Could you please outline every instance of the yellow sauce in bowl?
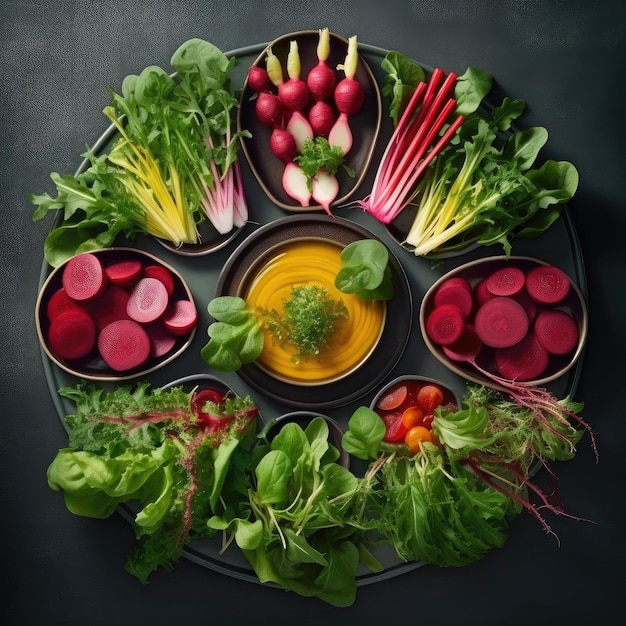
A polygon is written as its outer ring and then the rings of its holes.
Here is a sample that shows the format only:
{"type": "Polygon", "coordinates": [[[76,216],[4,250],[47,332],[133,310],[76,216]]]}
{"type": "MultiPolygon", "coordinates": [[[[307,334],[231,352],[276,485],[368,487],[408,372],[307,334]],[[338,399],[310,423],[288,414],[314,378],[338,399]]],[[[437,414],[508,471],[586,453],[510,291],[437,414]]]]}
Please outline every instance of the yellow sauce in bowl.
{"type": "Polygon", "coordinates": [[[252,309],[257,307],[282,313],[284,302],[289,300],[293,286],[315,284],[326,289],[332,300],[342,300],[348,310],[348,319],[338,321],[336,329],[318,356],[302,358],[297,365],[293,359],[295,349],[277,343],[268,331],[264,331],[264,349],[255,363],[271,375],[289,383],[316,385],[334,381],[352,372],[367,359],[377,345],[383,330],[386,316],[386,304],[382,301],[365,301],[355,295],[341,293],[334,285],[334,280],[342,265],[340,255],[342,248],[330,242],[313,239],[302,239],[272,248],[251,270],[248,281],[241,295],[252,309]]]}

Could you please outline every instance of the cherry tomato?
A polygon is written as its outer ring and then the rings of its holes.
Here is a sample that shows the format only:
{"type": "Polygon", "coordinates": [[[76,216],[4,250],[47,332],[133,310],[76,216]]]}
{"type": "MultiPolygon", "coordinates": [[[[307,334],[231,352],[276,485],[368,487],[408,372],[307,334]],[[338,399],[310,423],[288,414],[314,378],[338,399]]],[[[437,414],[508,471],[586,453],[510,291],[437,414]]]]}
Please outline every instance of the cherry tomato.
{"type": "Polygon", "coordinates": [[[430,442],[432,441],[431,432],[426,428],[422,426],[415,426],[406,433],[405,439],[405,443],[412,452],[418,452],[421,448],[421,443],[425,441],[430,442]]]}
{"type": "Polygon", "coordinates": [[[440,387],[432,384],[428,384],[421,388],[418,393],[417,398],[419,405],[423,409],[425,414],[432,414],[437,407],[443,402],[443,392],[440,387]]]}
{"type": "Polygon", "coordinates": [[[408,431],[408,430],[402,423],[402,412],[394,412],[386,414],[382,417],[386,427],[386,432],[383,438],[387,443],[398,443],[403,442],[408,431]]]}
{"type": "Polygon", "coordinates": [[[407,396],[408,390],[406,385],[399,385],[394,387],[382,396],[378,401],[376,405],[379,410],[392,410],[398,408],[403,403],[407,396]]]}
{"type": "Polygon", "coordinates": [[[416,406],[410,406],[404,410],[402,414],[402,422],[404,426],[408,429],[421,424],[424,417],[424,413],[420,407],[416,406]]]}

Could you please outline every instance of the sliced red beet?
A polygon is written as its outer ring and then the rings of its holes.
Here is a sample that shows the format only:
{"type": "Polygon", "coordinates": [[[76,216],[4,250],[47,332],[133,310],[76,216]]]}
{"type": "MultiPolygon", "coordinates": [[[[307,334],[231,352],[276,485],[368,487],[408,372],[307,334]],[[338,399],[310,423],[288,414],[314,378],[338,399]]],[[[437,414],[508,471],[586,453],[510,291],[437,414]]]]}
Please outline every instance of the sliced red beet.
{"type": "Polygon", "coordinates": [[[81,305],[67,295],[66,291],[62,287],[52,294],[46,306],[46,314],[49,322],[53,321],[59,314],[71,309],[80,309],[81,305]]]}
{"type": "Polygon", "coordinates": [[[534,332],[530,331],[522,340],[512,347],[495,350],[495,364],[500,375],[506,379],[524,382],[539,378],[547,369],[549,362],[549,353],[539,342],[534,332]]]}
{"type": "Polygon", "coordinates": [[[195,305],[189,300],[180,299],[174,302],[169,308],[163,318],[164,327],[173,335],[178,336],[183,336],[189,334],[195,327],[197,323],[198,317],[197,311],[195,305]]]}
{"type": "Polygon", "coordinates": [[[452,344],[459,340],[462,334],[464,327],[464,316],[460,309],[456,306],[451,304],[444,304],[435,307],[427,317],[425,326],[427,335],[433,343],[443,346],[452,344]]]}
{"type": "Polygon", "coordinates": [[[124,287],[130,287],[140,278],[142,270],[142,262],[136,259],[128,259],[112,263],[105,267],[105,272],[110,283],[124,287]]]}
{"type": "Polygon", "coordinates": [[[112,369],[116,371],[126,371],[131,370],[145,363],[149,357],[151,346],[150,339],[146,330],[139,324],[132,320],[118,320],[105,327],[98,336],[98,348],[104,362],[112,369]]]}
{"type": "Polygon", "coordinates": [[[475,330],[482,343],[494,348],[503,348],[512,346],[519,342],[527,333],[529,326],[528,316],[520,303],[513,299],[508,297],[497,296],[483,304],[477,311],[475,319],[475,330]]]}
{"type": "Polygon", "coordinates": [[[131,291],[127,306],[127,314],[134,321],[142,323],[150,323],[155,321],[161,317],[167,308],[169,301],[169,296],[166,288],[162,281],[157,278],[146,277],[139,280],[131,291]]]}
{"type": "Polygon", "coordinates": [[[95,298],[102,294],[107,284],[107,279],[103,265],[99,258],[95,254],[89,253],[83,253],[75,256],[70,259],[63,270],[62,280],[62,284],[68,296],[77,301],[87,301],[95,298]]]}
{"type": "Polygon", "coordinates": [[[162,282],[166,289],[169,297],[173,295],[175,287],[175,282],[174,277],[170,271],[166,267],[159,265],[149,265],[144,268],[143,273],[144,277],[153,278],[162,282]]]}
{"type": "Polygon", "coordinates": [[[473,293],[476,299],[479,306],[485,303],[486,301],[496,297],[493,293],[488,290],[486,281],[487,280],[483,279],[476,284],[474,288],[473,293]]]}
{"type": "Polygon", "coordinates": [[[52,352],[61,358],[69,360],[81,359],[89,354],[96,345],[97,332],[93,320],[86,311],[78,308],[67,310],[57,315],[52,322],[48,331],[48,344],[52,352]]]}
{"type": "Polygon", "coordinates": [[[526,290],[524,290],[513,297],[516,301],[520,303],[526,312],[530,325],[534,321],[537,311],[537,305],[528,294],[526,290]]]}
{"type": "Polygon", "coordinates": [[[144,326],[149,336],[151,344],[150,357],[155,358],[161,358],[170,352],[176,344],[176,337],[166,329],[164,327],[160,322],[154,322],[156,323],[144,326]]]}
{"type": "Polygon", "coordinates": [[[542,346],[551,354],[558,355],[565,355],[572,351],[578,343],[579,337],[579,330],[578,325],[574,319],[567,313],[559,309],[548,309],[540,312],[537,316],[534,328],[537,339],[542,346]]]}
{"type": "Polygon", "coordinates": [[[482,342],[479,338],[473,325],[466,324],[459,340],[448,346],[443,346],[443,351],[445,355],[453,361],[464,362],[475,358],[480,352],[483,346],[482,342]]]}
{"type": "Polygon", "coordinates": [[[493,271],[485,280],[485,288],[495,296],[512,296],[521,292],[524,287],[526,278],[524,272],[519,268],[515,266],[506,266],[493,271]]]}
{"type": "Polygon", "coordinates": [[[559,268],[549,265],[539,265],[529,270],[526,276],[526,287],[529,295],[537,304],[556,304],[561,302],[568,294],[571,286],[571,282],[567,274],[559,268]]]}
{"type": "Polygon", "coordinates": [[[97,330],[99,331],[112,322],[122,319],[129,319],[127,309],[129,298],[129,293],[123,288],[115,284],[111,284],[100,297],[88,303],[88,310],[94,320],[97,330]]]}
{"type": "Polygon", "coordinates": [[[442,283],[435,292],[434,299],[434,304],[436,307],[444,304],[452,304],[457,306],[461,311],[465,317],[469,316],[473,307],[473,298],[471,285],[467,280],[460,277],[452,277],[442,283]]]}

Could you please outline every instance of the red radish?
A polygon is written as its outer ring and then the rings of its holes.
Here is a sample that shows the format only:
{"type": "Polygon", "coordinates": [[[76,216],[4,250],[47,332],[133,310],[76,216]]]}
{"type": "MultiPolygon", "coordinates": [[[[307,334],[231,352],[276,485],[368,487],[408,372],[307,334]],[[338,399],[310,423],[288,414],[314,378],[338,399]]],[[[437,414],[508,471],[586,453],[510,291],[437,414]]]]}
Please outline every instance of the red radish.
{"type": "Polygon", "coordinates": [[[427,317],[425,326],[426,332],[431,341],[436,344],[441,346],[454,344],[461,338],[464,328],[464,316],[457,306],[449,304],[443,304],[433,309],[427,317]]]}
{"type": "Polygon", "coordinates": [[[142,262],[136,259],[129,259],[111,263],[105,267],[105,272],[109,283],[124,287],[128,287],[135,283],[140,277],[142,269],[142,262]]]}
{"type": "Polygon", "coordinates": [[[198,316],[196,308],[192,301],[180,299],[173,303],[163,317],[163,325],[172,335],[179,336],[183,336],[188,334],[196,327],[198,316]]]}
{"type": "Polygon", "coordinates": [[[328,138],[331,145],[340,146],[344,155],[348,153],[353,143],[353,137],[348,118],[359,111],[365,101],[365,93],[362,85],[355,77],[358,64],[357,37],[353,36],[348,39],[348,49],[343,68],[345,76],[336,86],[333,96],[339,115],[329,134],[328,138]]]}
{"type": "Polygon", "coordinates": [[[169,297],[166,288],[162,282],[155,278],[145,277],[140,280],[131,291],[127,307],[127,314],[134,321],[142,323],[150,323],[160,318],[167,308],[169,301],[169,297]]]}
{"type": "Polygon", "coordinates": [[[270,87],[270,81],[266,69],[259,66],[251,66],[248,71],[248,84],[251,89],[258,94],[267,91],[270,87]]]}
{"type": "Polygon", "coordinates": [[[308,114],[308,119],[315,135],[321,136],[327,138],[337,118],[337,115],[332,105],[325,101],[319,100],[312,105],[308,114]]]}
{"type": "Polygon", "coordinates": [[[339,190],[339,185],[337,177],[320,168],[311,180],[311,185],[312,189],[311,193],[312,197],[317,203],[321,205],[328,214],[332,215],[330,207],[332,203],[337,197],[339,190]]]}
{"type": "Polygon", "coordinates": [[[450,359],[454,361],[461,362],[468,361],[478,356],[483,346],[482,342],[479,338],[473,325],[466,324],[460,339],[450,345],[442,347],[443,353],[450,359]]]}
{"type": "Polygon", "coordinates": [[[166,289],[169,297],[173,295],[175,288],[175,282],[174,277],[170,271],[164,266],[155,264],[146,266],[143,271],[143,276],[145,277],[154,278],[162,282],[166,289]]]}
{"type": "Polygon", "coordinates": [[[300,79],[301,65],[297,41],[291,41],[287,61],[287,72],[289,77],[287,81],[280,83],[278,87],[278,96],[285,107],[292,111],[301,111],[308,103],[310,99],[310,93],[306,82],[300,79]]]}
{"type": "Polygon", "coordinates": [[[314,134],[312,127],[306,117],[300,111],[294,111],[291,116],[287,124],[286,129],[294,138],[298,152],[303,150],[306,139],[313,140],[314,134]]]}
{"type": "Polygon", "coordinates": [[[497,296],[512,296],[521,292],[525,284],[525,274],[521,269],[515,266],[506,266],[492,272],[485,280],[485,286],[489,292],[497,296]]]}
{"type": "Polygon", "coordinates": [[[67,310],[57,315],[53,320],[48,331],[48,341],[51,351],[60,358],[70,360],[80,359],[88,355],[95,346],[97,334],[95,325],[88,313],[80,308],[67,310]]]}
{"type": "Polygon", "coordinates": [[[327,63],[330,52],[330,37],[328,28],[319,30],[319,38],[317,48],[317,54],[318,62],[308,73],[306,80],[311,96],[316,100],[325,100],[329,98],[333,95],[337,80],[335,72],[327,63]]]}
{"type": "Polygon", "coordinates": [[[348,48],[343,67],[345,78],[340,81],[335,88],[333,95],[339,113],[347,116],[351,116],[357,113],[362,106],[365,100],[365,92],[363,86],[355,77],[358,65],[357,36],[351,36],[348,41],[348,48]]]}
{"type": "Polygon", "coordinates": [[[536,379],[544,373],[549,363],[549,355],[547,351],[539,342],[532,330],[517,344],[507,348],[503,348],[495,350],[495,364],[500,375],[507,379],[515,381],[528,381],[536,379]]]}
{"type": "Polygon", "coordinates": [[[123,288],[117,285],[110,285],[101,297],[88,303],[88,310],[99,332],[106,326],[112,322],[122,319],[130,319],[127,313],[127,309],[129,298],[129,293],[123,288]]]}
{"type": "Polygon", "coordinates": [[[408,389],[407,385],[401,384],[396,386],[387,392],[377,401],[376,406],[378,409],[386,411],[395,409],[402,405],[402,403],[406,400],[408,393],[408,389]]]}
{"type": "Polygon", "coordinates": [[[579,332],[578,325],[574,319],[567,313],[559,309],[548,309],[540,312],[537,316],[534,327],[535,333],[538,341],[550,354],[559,355],[565,355],[571,352],[577,345],[579,338],[579,332]]]}
{"type": "Polygon", "coordinates": [[[60,314],[69,309],[79,309],[82,307],[75,300],[69,297],[64,289],[61,288],[54,292],[48,302],[46,308],[46,313],[48,321],[50,322],[60,314]]]}
{"type": "Polygon", "coordinates": [[[97,297],[105,290],[107,283],[107,279],[102,262],[95,254],[89,253],[82,253],[71,258],[67,263],[63,271],[62,280],[63,287],[70,298],[79,301],[87,301],[97,297]]]}
{"type": "Polygon", "coordinates": [[[289,162],[284,169],[282,179],[282,185],[286,193],[292,198],[298,201],[302,206],[306,207],[310,205],[311,194],[311,190],[309,189],[307,177],[301,168],[294,162],[289,162]]]}
{"type": "Polygon", "coordinates": [[[103,360],[110,368],[116,371],[126,371],[131,370],[145,363],[149,357],[151,345],[148,333],[140,324],[132,320],[118,320],[105,327],[98,336],[98,349],[103,360]]]}
{"type": "Polygon", "coordinates": [[[259,94],[256,102],[255,109],[257,118],[261,124],[272,128],[283,125],[283,106],[277,95],[267,92],[263,92],[259,94]]]}
{"type": "Polygon", "coordinates": [[[166,329],[164,327],[160,322],[156,322],[145,326],[145,329],[148,334],[150,341],[150,358],[161,358],[170,352],[176,343],[176,337],[166,329]]]}
{"type": "Polygon", "coordinates": [[[529,270],[526,276],[526,286],[528,293],[533,300],[539,304],[556,304],[565,299],[569,292],[571,285],[571,281],[565,272],[559,268],[549,265],[538,265],[529,270]]]}
{"type": "Polygon", "coordinates": [[[529,323],[527,315],[520,303],[509,297],[498,296],[484,303],[478,310],[475,317],[475,328],[479,338],[485,344],[491,347],[498,348],[510,347],[519,342],[528,333],[529,323]]]}
{"type": "Polygon", "coordinates": [[[272,131],[270,138],[270,148],[275,156],[284,163],[287,163],[293,160],[298,154],[298,150],[294,136],[288,131],[284,129],[276,128],[272,131]]]}
{"type": "Polygon", "coordinates": [[[465,317],[469,316],[473,307],[473,302],[472,289],[470,283],[466,279],[459,277],[453,277],[444,281],[437,289],[434,296],[434,305],[438,306],[442,304],[454,304],[459,308],[465,317]]]}

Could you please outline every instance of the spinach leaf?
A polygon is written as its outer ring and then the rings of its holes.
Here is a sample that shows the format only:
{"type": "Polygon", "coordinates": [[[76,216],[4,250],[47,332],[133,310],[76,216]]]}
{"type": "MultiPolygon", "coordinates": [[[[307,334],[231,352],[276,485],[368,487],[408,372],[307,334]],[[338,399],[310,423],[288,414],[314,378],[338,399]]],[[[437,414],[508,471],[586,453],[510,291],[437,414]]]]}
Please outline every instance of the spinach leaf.
{"type": "Polygon", "coordinates": [[[342,442],[342,446],[347,452],[360,459],[365,460],[378,457],[379,448],[386,431],[384,423],[377,413],[365,406],[361,406],[356,409],[349,420],[348,425],[348,431],[343,435],[342,442]]]}

